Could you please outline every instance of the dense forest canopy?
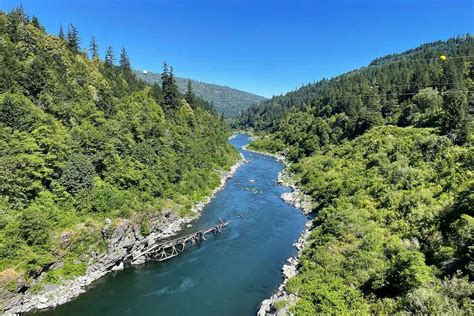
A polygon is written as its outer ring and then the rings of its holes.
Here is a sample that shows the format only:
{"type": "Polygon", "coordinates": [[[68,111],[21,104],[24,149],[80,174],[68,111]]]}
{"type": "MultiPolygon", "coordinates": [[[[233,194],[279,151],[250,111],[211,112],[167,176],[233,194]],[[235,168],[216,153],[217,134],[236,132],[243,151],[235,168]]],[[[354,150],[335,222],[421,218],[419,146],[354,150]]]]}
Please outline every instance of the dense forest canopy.
{"type": "Polygon", "coordinates": [[[149,85],[135,77],[126,49],[122,49],[118,57],[110,46],[106,51],[104,61],[96,41],[92,39],[88,52],[83,51],[78,30],[72,24],[66,30],[61,26],[58,36],[47,34],[36,17],[29,18],[20,7],[9,13],[0,13],[0,298],[8,297],[8,292],[23,291],[28,288],[30,280],[51,267],[56,267],[45,280],[53,283],[59,277],[69,277],[84,274],[87,259],[84,255],[90,247],[103,250],[101,227],[105,218],[130,218],[143,224],[143,234],[147,234],[147,215],[167,208],[182,215],[188,213],[194,203],[210,193],[220,182],[220,172],[230,167],[238,158],[236,150],[226,142],[231,132],[228,125],[210,109],[210,105],[195,95],[190,85],[184,96],[178,91],[172,68],[165,65],[162,85],[149,85]],[[66,246],[61,244],[60,236],[66,230],[73,242],[66,246]]]}
{"type": "Polygon", "coordinates": [[[474,282],[474,137],[473,132],[474,96],[474,37],[467,35],[424,45],[401,54],[396,54],[377,59],[368,66],[329,80],[324,80],[254,106],[239,118],[239,127],[252,129],[261,137],[250,146],[258,150],[283,153],[293,163],[289,171],[303,190],[312,197],[314,211],[317,215],[309,243],[302,255],[299,274],[288,282],[286,290],[300,298],[290,309],[298,315],[346,313],[365,314],[369,313],[380,314],[409,313],[422,314],[468,314],[473,312],[474,282]]]}
{"type": "Polygon", "coordinates": [[[307,85],[283,96],[275,97],[251,108],[239,118],[239,126],[252,128],[257,131],[276,133],[275,137],[290,146],[290,159],[297,159],[309,155],[329,143],[338,143],[362,134],[371,127],[386,124],[402,126],[436,127],[458,144],[465,143],[467,139],[468,117],[473,112],[473,81],[474,37],[470,35],[424,45],[401,54],[397,54],[377,59],[367,67],[347,73],[333,79],[307,85]],[[439,58],[442,54],[448,57],[444,61],[439,58]]]}

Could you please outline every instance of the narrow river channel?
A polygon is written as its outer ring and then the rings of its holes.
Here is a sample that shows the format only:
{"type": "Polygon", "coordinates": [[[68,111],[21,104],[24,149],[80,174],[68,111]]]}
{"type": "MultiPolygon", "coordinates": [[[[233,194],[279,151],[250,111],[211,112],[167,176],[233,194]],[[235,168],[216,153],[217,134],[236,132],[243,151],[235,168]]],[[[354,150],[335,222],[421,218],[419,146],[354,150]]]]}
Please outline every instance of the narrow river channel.
{"type": "Polygon", "coordinates": [[[255,315],[262,300],[270,296],[282,281],[281,268],[287,258],[295,254],[296,250],[292,245],[303,231],[306,218],[300,211],[280,199],[280,195],[290,189],[276,184],[277,174],[283,169],[284,165],[271,157],[243,150],[242,146],[249,143],[249,138],[244,135],[238,135],[230,141],[250,162],[242,166],[226,185],[204,209],[199,219],[192,223],[192,227],[185,230],[189,232],[217,224],[219,217],[233,222],[217,236],[210,236],[201,244],[166,262],[150,262],[137,267],[129,267],[124,270],[109,275],[95,282],[89,290],[74,300],[53,310],[37,313],[42,316],[51,315],[225,315],[255,315]]]}

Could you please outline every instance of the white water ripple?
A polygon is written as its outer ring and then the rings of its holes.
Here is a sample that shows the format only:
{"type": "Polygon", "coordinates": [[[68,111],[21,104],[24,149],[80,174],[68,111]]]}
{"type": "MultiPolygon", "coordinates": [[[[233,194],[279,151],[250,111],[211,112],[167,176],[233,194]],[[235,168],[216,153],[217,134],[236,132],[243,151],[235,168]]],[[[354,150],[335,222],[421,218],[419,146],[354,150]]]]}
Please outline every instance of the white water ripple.
{"type": "Polygon", "coordinates": [[[165,287],[161,289],[148,293],[144,295],[146,297],[151,296],[155,296],[168,295],[184,293],[195,285],[195,282],[190,278],[185,278],[177,289],[173,289],[169,287],[165,287]]]}

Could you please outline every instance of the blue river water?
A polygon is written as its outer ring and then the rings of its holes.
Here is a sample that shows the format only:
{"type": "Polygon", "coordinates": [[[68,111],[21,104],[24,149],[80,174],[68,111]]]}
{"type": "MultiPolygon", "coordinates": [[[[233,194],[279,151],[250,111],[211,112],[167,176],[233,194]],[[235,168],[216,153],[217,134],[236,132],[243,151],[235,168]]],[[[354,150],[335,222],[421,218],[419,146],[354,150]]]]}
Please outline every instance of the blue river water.
{"type": "Polygon", "coordinates": [[[281,200],[280,195],[290,189],[276,183],[277,175],[283,168],[282,164],[271,157],[243,150],[242,146],[249,143],[249,138],[244,135],[238,135],[230,141],[250,162],[240,167],[233,178],[229,179],[226,185],[203,210],[201,216],[184,233],[215,225],[220,218],[233,221],[217,236],[209,235],[206,241],[165,262],[150,262],[140,266],[132,267],[110,274],[95,282],[89,290],[70,302],[54,309],[38,313],[38,315],[226,315],[255,315],[262,300],[268,297],[275,291],[282,280],[281,268],[287,258],[294,255],[297,251],[292,245],[303,231],[306,218],[299,210],[281,200]]]}

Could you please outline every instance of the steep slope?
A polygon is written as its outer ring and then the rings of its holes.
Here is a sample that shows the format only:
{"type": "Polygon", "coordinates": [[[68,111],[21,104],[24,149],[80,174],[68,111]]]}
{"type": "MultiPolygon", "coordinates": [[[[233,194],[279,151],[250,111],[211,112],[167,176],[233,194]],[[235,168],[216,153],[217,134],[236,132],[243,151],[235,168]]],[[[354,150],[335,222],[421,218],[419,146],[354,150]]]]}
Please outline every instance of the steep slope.
{"type": "MultiPolygon", "coordinates": [[[[239,118],[241,126],[250,127],[257,131],[283,131],[287,127],[278,125],[285,121],[306,126],[303,116],[313,119],[319,117],[343,134],[338,135],[332,134],[333,138],[343,139],[359,135],[372,126],[386,123],[390,124],[428,126],[435,124],[440,115],[438,98],[450,95],[454,98],[469,99],[468,102],[472,102],[472,81],[465,78],[472,78],[472,62],[474,54],[474,36],[466,36],[426,44],[406,52],[377,59],[367,67],[344,74],[335,78],[307,85],[295,91],[271,99],[252,107],[239,118]],[[443,61],[438,58],[443,54],[447,56],[447,60],[443,61]],[[419,91],[425,96],[414,98],[419,91]]],[[[324,143],[324,135],[313,131],[315,135],[321,136],[318,143],[324,143]]],[[[300,148],[310,154],[313,148],[306,148],[301,144],[300,148]]]]}
{"type": "Polygon", "coordinates": [[[289,296],[283,296],[273,303],[273,309],[286,308],[298,315],[327,314],[462,314],[472,312],[474,289],[473,251],[474,221],[474,146],[473,123],[474,37],[466,36],[424,45],[406,52],[378,59],[366,67],[331,79],[308,85],[284,96],[274,98],[250,109],[240,117],[240,126],[251,128],[261,137],[250,146],[254,149],[282,153],[294,164],[288,170],[302,190],[311,197],[316,217],[313,230],[299,263],[299,274],[287,282],[286,291],[300,299],[296,301],[289,296]],[[443,54],[448,58],[439,58],[443,54]]]}
{"type": "MultiPolygon", "coordinates": [[[[237,116],[249,108],[249,107],[265,100],[266,98],[246,92],[224,86],[201,82],[195,80],[191,80],[193,90],[195,94],[207,102],[212,103],[217,112],[222,114],[226,117],[232,118],[237,116]]],[[[137,77],[151,84],[156,83],[161,84],[161,74],[149,72],[145,75],[140,71],[135,71],[137,77]]],[[[181,78],[177,77],[176,80],[181,93],[185,93],[187,85],[189,79],[181,78]]]]}
{"type": "Polygon", "coordinates": [[[425,128],[405,128],[384,126],[374,128],[354,140],[331,149],[323,154],[316,154],[292,166],[292,170],[304,191],[312,197],[318,214],[308,247],[303,253],[299,275],[289,281],[286,289],[302,298],[294,308],[295,314],[300,315],[333,313],[376,314],[408,313],[413,314],[462,314],[474,309],[471,299],[474,292],[473,276],[474,196],[474,146],[453,146],[449,139],[425,128]]]}
{"type": "Polygon", "coordinates": [[[91,272],[97,277],[125,258],[135,246],[134,241],[141,240],[182,216],[191,213],[191,207],[210,193],[219,185],[222,172],[236,162],[239,154],[227,142],[230,128],[214,114],[195,104],[189,104],[178,95],[171,77],[163,94],[163,106],[157,103],[152,88],[136,79],[130,68],[104,63],[97,59],[91,60],[81,52],[73,36],[66,40],[45,33],[37,20],[31,21],[20,8],[8,14],[0,12],[0,306],[9,301],[19,306],[24,304],[15,297],[40,292],[46,284],[60,284],[66,280],[91,272]]]}

